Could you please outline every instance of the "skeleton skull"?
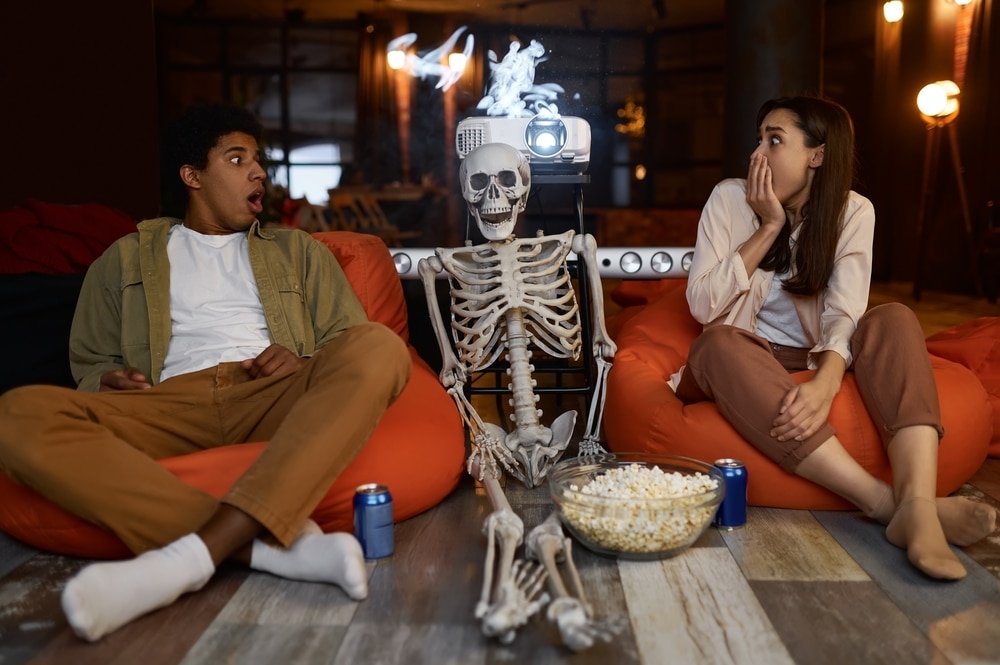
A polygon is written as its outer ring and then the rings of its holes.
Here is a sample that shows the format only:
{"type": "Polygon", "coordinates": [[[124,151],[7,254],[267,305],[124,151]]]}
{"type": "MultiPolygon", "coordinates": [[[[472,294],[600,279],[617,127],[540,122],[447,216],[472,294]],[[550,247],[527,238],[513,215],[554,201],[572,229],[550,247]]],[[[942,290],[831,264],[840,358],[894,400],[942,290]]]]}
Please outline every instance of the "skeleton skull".
{"type": "Polygon", "coordinates": [[[505,240],[512,234],[518,214],[524,210],[530,187],[530,169],[528,161],[521,152],[509,145],[501,143],[487,143],[471,151],[461,163],[460,178],[464,197],[481,233],[489,241],[505,240]]]}

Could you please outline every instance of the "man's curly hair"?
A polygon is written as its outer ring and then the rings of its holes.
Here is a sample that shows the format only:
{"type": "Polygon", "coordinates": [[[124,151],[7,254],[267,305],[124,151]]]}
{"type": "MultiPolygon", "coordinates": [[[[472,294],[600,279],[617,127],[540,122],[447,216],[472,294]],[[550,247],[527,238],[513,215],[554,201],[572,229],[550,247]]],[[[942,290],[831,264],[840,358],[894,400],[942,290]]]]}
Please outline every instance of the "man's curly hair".
{"type": "Polygon", "coordinates": [[[174,201],[178,210],[170,212],[183,217],[181,208],[187,203],[187,191],[179,177],[180,168],[186,164],[203,170],[207,165],[209,151],[216,146],[221,137],[233,132],[242,132],[255,138],[259,145],[263,134],[262,126],[253,113],[239,106],[218,103],[193,106],[188,108],[164,130],[161,142],[161,173],[165,201],[174,201]]]}

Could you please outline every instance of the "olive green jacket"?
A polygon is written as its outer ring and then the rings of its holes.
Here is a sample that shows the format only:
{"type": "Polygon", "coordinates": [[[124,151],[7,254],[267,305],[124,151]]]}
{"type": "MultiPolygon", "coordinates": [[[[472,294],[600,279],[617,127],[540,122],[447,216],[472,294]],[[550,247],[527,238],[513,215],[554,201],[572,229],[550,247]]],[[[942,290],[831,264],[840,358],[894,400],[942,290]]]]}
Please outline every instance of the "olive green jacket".
{"type": "MultiPolygon", "coordinates": [[[[120,239],[92,264],[85,277],[72,324],[70,338],[70,365],[79,390],[98,391],[103,373],[132,366],[141,370],[153,386],[159,382],[171,334],[170,297],[170,268],[167,252],[167,231],[181,219],[159,218],[138,223],[137,231],[120,239]]],[[[332,251],[301,230],[263,229],[256,220],[248,231],[248,253],[265,314],[271,342],[282,345],[300,357],[309,357],[345,329],[368,320],[366,314],[332,251]]]]}

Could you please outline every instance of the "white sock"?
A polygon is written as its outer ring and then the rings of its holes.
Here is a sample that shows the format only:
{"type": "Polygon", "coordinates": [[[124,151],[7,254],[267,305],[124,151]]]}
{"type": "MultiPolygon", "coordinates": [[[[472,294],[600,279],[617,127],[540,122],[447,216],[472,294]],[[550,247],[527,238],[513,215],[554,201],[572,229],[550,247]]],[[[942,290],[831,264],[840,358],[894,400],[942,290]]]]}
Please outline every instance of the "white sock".
{"type": "Polygon", "coordinates": [[[325,534],[304,530],[302,535],[287,549],[270,545],[257,538],[253,541],[250,567],[254,569],[290,579],[302,581],[331,583],[340,587],[354,600],[364,599],[368,592],[367,570],[361,545],[352,534],[345,532],[325,534]]]}
{"type": "Polygon", "coordinates": [[[184,593],[195,591],[203,587],[214,573],[215,568],[205,543],[195,534],[190,534],[162,548],[146,552],[131,560],[92,564],[70,579],[62,593],[62,606],[71,627],[78,636],[90,641],[95,641],[133,620],[156,609],[169,605],[184,593]]]}

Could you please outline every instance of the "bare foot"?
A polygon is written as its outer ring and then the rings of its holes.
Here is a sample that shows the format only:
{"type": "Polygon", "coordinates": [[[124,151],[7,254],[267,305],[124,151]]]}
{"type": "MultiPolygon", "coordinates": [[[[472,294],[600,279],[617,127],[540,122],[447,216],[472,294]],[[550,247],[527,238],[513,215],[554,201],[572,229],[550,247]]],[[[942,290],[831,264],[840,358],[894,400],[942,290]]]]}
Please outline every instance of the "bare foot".
{"type": "Polygon", "coordinates": [[[998,527],[998,511],[987,504],[971,500],[964,497],[941,497],[936,499],[937,514],[946,538],[952,544],[963,547],[976,543],[992,533],[998,527]]]}
{"type": "Polygon", "coordinates": [[[895,513],[886,528],[886,537],[889,542],[906,550],[909,561],[920,570],[929,576],[937,579],[956,580],[966,576],[967,571],[949,547],[937,514],[937,502],[929,497],[914,497],[903,500],[897,507],[895,513]]]}

